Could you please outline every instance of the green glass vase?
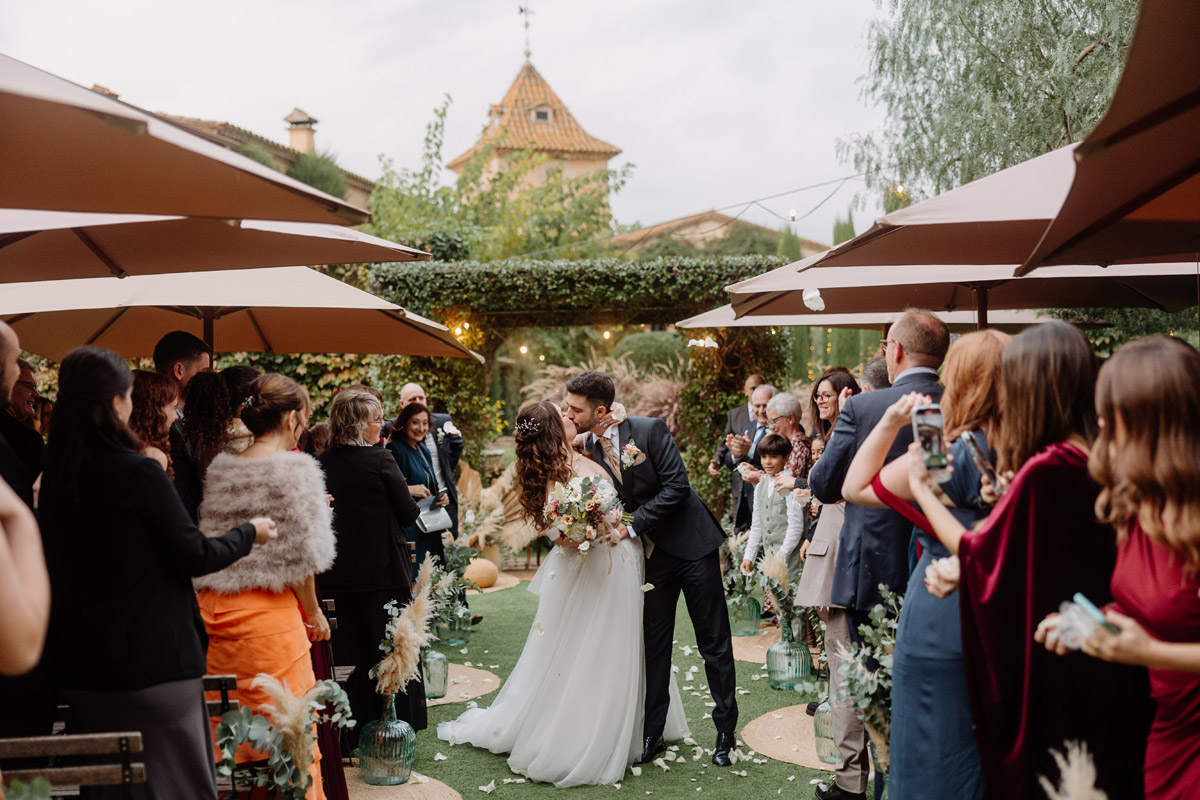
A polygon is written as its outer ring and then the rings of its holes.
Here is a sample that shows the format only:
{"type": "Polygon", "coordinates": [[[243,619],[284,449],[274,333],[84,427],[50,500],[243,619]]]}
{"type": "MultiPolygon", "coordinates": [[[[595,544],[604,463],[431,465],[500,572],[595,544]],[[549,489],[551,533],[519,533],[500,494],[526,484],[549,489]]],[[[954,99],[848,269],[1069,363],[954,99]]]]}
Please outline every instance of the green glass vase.
{"type": "Polygon", "coordinates": [[[406,722],[396,718],[394,694],[386,696],[382,719],[365,724],[355,754],[360,760],[360,770],[363,781],[369,785],[382,786],[392,786],[406,783],[411,774],[415,755],[415,730],[406,722]]]}
{"type": "Polygon", "coordinates": [[[436,699],[443,698],[448,691],[449,667],[448,658],[443,654],[429,647],[424,647],[421,653],[425,693],[426,699],[436,699]]]}
{"type": "Polygon", "coordinates": [[[781,633],[781,641],[771,646],[766,653],[766,665],[771,689],[792,690],[795,686],[811,679],[813,670],[811,654],[806,644],[794,641],[791,622],[781,617],[779,621],[781,633]]]}
{"type": "Polygon", "coordinates": [[[732,636],[753,636],[758,634],[760,622],[761,606],[756,598],[747,595],[745,596],[730,598],[727,602],[732,636]]]}

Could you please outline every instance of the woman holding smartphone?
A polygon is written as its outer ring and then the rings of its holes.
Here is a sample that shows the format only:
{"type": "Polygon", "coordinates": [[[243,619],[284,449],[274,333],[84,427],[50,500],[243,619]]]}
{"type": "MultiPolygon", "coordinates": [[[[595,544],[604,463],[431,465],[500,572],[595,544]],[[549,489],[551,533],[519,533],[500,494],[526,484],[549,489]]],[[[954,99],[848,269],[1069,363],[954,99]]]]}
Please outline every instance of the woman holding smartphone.
{"type": "Polygon", "coordinates": [[[1137,798],[1143,795],[1141,765],[1153,710],[1146,672],[1140,668],[1108,664],[1077,654],[1058,659],[1033,642],[1036,624],[1077,591],[1102,604],[1111,600],[1108,585],[1117,558],[1114,529],[1096,520],[1094,509],[1100,487],[1088,475],[1087,458],[1095,426],[1093,397],[1097,361],[1086,338],[1073,326],[1053,320],[1019,334],[1004,350],[1001,368],[1002,423],[995,439],[1000,471],[1015,470],[1012,484],[980,527],[969,531],[940,500],[917,444],[910,451],[910,488],[938,539],[961,563],[960,602],[964,666],[988,795],[1006,800],[1042,797],[1037,775],[1057,775],[1051,749],[1063,750],[1067,741],[1083,741],[1094,756],[1100,787],[1112,798],[1137,798]]]}
{"type": "MultiPolygon", "coordinates": [[[[889,792],[893,798],[977,800],[985,795],[982,767],[972,728],[973,722],[965,673],[958,597],[935,596],[920,579],[934,561],[951,555],[931,531],[917,529],[921,555],[908,586],[899,622],[893,667],[889,792]]],[[[941,500],[961,524],[968,527],[987,516],[992,506],[980,497],[981,474],[967,445],[970,437],[979,442],[985,453],[998,424],[1001,357],[1011,337],[994,329],[969,333],[956,340],[948,351],[943,378],[945,388],[940,411],[954,469],[938,489],[941,500]]],[[[872,507],[892,507],[911,516],[912,493],[909,486],[909,453],[884,466],[887,453],[900,428],[913,423],[913,411],[929,399],[912,393],[894,403],[861,446],[847,473],[842,494],[850,502],[872,507]]]]}
{"type": "MultiPolygon", "coordinates": [[[[1099,626],[1083,643],[1083,653],[1108,661],[1147,666],[1157,709],[1145,755],[1145,795],[1156,800],[1181,797],[1184,787],[1200,788],[1200,579],[1197,574],[1200,564],[1200,355],[1186,343],[1172,337],[1153,337],[1126,344],[1101,368],[1096,400],[1101,431],[1088,463],[1091,474],[1103,486],[1095,507],[1098,516],[1118,529],[1119,548],[1111,585],[1114,601],[1105,615],[1118,634],[1099,626]]],[[[1060,655],[1069,652],[1051,635],[1059,615],[1053,614],[1041,624],[1035,637],[1060,655]]]]}

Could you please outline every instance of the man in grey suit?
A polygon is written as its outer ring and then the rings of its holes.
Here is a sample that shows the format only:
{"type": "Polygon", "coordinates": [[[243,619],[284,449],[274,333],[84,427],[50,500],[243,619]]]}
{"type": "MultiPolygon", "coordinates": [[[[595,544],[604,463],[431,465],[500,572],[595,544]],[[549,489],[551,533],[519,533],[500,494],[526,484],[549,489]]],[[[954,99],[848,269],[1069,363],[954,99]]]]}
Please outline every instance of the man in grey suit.
{"type": "MultiPolygon", "coordinates": [[[[737,464],[743,460],[749,449],[755,430],[755,422],[762,421],[765,425],[765,408],[763,420],[757,420],[753,394],[766,383],[764,377],[758,374],[752,374],[746,378],[743,390],[747,399],[747,404],[737,406],[729,411],[724,432],[708,468],[709,474],[719,478],[721,468],[731,469],[731,503],[730,508],[735,530],[740,531],[748,530],[751,522],[753,486],[746,483],[737,469],[737,464]]],[[[761,470],[761,465],[750,459],[753,465],[761,470]]]]}
{"type": "MultiPolygon", "coordinates": [[[[888,338],[882,340],[891,387],[846,398],[823,455],[808,476],[813,495],[825,504],[842,501],[841,489],[850,464],[860,446],[891,404],[913,391],[939,399],[942,393],[937,372],[949,348],[949,333],[944,323],[929,312],[908,311],[888,330],[888,338]]],[[[826,642],[831,679],[836,680],[840,648],[857,638],[857,626],[867,621],[870,610],[882,601],[880,583],[903,595],[909,578],[908,550],[913,525],[892,509],[874,509],[847,503],[832,587],[826,642]]],[[[864,797],[870,764],[863,727],[847,704],[835,703],[833,709],[834,737],[842,756],[835,773],[835,782],[818,784],[815,795],[822,800],[864,797]]],[[[887,454],[889,462],[905,452],[912,441],[911,428],[906,427],[898,434],[887,454]]]]}

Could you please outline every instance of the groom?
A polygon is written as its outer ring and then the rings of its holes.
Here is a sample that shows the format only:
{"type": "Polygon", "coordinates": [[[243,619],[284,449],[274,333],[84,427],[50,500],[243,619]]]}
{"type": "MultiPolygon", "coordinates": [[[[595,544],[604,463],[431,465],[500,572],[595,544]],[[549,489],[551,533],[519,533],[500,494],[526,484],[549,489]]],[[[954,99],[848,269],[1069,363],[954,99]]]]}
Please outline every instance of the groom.
{"type": "Polygon", "coordinates": [[[646,555],[645,580],[654,587],[645,594],[643,626],[646,663],[646,685],[643,751],[637,763],[649,762],[666,749],[662,738],[668,707],[674,625],[679,594],[682,590],[696,634],[715,708],[711,714],[718,733],[711,761],[718,766],[730,766],[737,721],[736,676],[718,552],[725,537],[716,520],[691,487],[682,458],[665,423],[658,418],[630,417],[613,426],[610,411],[616,393],[611,379],[603,372],[587,371],[566,383],[567,414],[580,432],[588,432],[585,443],[594,461],[604,467],[612,477],[626,511],[633,515],[628,534],[642,538],[646,555]]]}

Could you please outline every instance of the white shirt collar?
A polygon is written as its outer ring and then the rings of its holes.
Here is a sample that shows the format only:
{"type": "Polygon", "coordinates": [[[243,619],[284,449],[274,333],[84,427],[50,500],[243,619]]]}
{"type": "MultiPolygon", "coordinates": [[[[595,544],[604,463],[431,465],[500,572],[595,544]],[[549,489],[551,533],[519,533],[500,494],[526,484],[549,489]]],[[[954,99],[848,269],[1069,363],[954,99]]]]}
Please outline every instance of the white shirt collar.
{"type": "Polygon", "coordinates": [[[930,367],[922,366],[915,366],[907,369],[896,375],[892,382],[894,384],[906,376],[914,374],[927,373],[936,376],[938,375],[937,370],[930,367]]]}
{"type": "MultiPolygon", "coordinates": [[[[602,435],[603,437],[611,440],[614,450],[618,449],[617,446],[619,443],[619,436],[618,431],[619,425],[613,425],[606,430],[602,435]]],[[[589,445],[600,438],[596,434],[589,432],[589,445]]]]}

